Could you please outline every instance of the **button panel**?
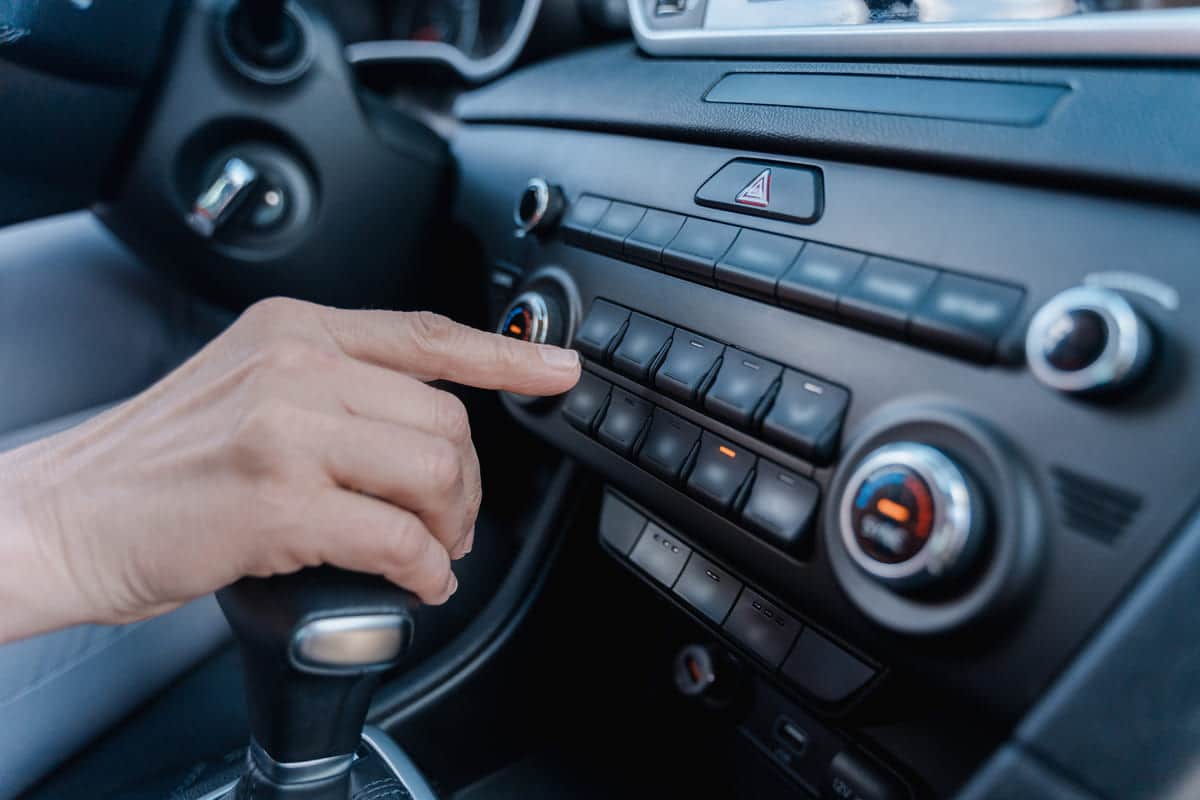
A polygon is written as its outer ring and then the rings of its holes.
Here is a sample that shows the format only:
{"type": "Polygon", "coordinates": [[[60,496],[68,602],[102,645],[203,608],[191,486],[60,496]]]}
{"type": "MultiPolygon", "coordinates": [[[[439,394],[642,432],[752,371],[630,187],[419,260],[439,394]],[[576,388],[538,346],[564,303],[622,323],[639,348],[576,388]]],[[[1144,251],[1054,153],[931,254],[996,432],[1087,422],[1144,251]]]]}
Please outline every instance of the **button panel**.
{"type": "MultiPolygon", "coordinates": [[[[1018,317],[1025,292],[1019,287],[889,258],[585,194],[570,209],[562,226],[566,241],[657,268],[682,277],[803,312],[811,312],[985,364],[1011,355],[997,345],[1018,317]]],[[[701,204],[754,213],[753,207],[729,199],[724,205],[714,197],[711,203],[697,196],[701,204]]],[[[738,159],[727,167],[754,165],[753,183],[767,165],[738,159]]],[[[771,166],[773,198],[778,198],[781,164],[771,166]]]]}
{"type": "Polygon", "coordinates": [[[836,706],[856,698],[875,678],[879,668],[849,651],[719,563],[612,491],[606,491],[601,510],[599,537],[627,563],[631,563],[654,582],[670,590],[670,596],[699,615],[736,646],[753,655],[760,669],[766,669],[792,687],[827,705],[836,706]]]}

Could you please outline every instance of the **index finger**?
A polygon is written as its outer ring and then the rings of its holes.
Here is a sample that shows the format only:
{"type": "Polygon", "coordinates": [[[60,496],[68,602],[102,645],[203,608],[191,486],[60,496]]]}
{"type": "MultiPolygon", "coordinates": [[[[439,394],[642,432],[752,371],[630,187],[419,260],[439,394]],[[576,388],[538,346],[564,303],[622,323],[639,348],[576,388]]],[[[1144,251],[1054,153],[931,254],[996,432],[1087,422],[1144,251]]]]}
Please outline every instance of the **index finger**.
{"type": "Polygon", "coordinates": [[[400,312],[327,309],[325,318],[326,328],[342,350],[351,357],[418,377],[423,380],[444,380],[485,389],[500,389],[528,395],[553,395],[568,391],[577,381],[581,370],[577,352],[549,345],[533,344],[477,330],[430,312],[400,312]]]}

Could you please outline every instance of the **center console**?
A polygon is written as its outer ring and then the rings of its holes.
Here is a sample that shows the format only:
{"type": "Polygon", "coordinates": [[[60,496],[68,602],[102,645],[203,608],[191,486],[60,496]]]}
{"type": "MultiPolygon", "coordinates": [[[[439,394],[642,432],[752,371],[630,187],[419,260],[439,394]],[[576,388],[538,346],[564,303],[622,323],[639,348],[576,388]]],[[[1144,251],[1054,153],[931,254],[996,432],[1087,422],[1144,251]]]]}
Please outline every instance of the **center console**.
{"type": "MultiPolygon", "coordinates": [[[[901,745],[861,742],[853,732],[870,721],[920,715],[923,701],[956,709],[934,735],[934,749],[982,728],[1002,739],[1092,634],[1185,517],[1193,503],[1200,456],[1180,432],[1192,426],[1200,319],[1184,311],[1199,300],[1192,262],[1200,234],[1190,210],[1142,201],[899,166],[592,131],[492,123],[465,125],[453,144],[463,168],[456,216],[479,236],[492,267],[494,314],[501,334],[576,347],[583,357],[584,377],[571,394],[546,401],[506,397],[512,416],[592,469],[606,487],[598,534],[601,549],[650,586],[645,603],[673,603],[752,673],[809,719],[801,734],[831,744],[811,769],[794,760],[797,783],[825,796],[899,797],[922,792],[901,745]]],[[[704,683],[709,661],[682,661],[683,684],[704,683]]],[[[767,749],[786,750],[778,728],[767,749]]]]}

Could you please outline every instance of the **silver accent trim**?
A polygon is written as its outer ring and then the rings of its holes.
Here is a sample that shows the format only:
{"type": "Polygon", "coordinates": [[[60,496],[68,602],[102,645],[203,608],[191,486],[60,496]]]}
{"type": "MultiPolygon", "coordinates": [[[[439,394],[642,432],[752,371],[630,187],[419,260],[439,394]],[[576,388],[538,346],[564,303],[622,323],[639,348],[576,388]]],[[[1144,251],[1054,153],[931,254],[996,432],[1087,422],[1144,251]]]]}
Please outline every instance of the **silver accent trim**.
{"type": "Polygon", "coordinates": [[[268,780],[277,785],[288,786],[331,778],[347,772],[355,761],[353,753],[300,762],[278,762],[252,738],[250,746],[250,756],[256,766],[268,780]]]}
{"type": "Polygon", "coordinates": [[[531,328],[529,341],[536,344],[544,344],[547,338],[550,322],[548,306],[543,296],[535,291],[526,291],[519,295],[508,305],[502,314],[497,332],[501,334],[510,314],[517,306],[525,304],[529,306],[531,314],[531,328]]]}
{"type": "Polygon", "coordinates": [[[393,739],[382,730],[372,725],[366,725],[363,730],[362,739],[383,761],[393,774],[404,786],[414,800],[440,800],[416,765],[396,743],[393,739]]]}
{"type": "Polygon", "coordinates": [[[1148,357],[1147,333],[1137,313],[1125,298],[1113,290],[1097,286],[1085,285],[1063,291],[1044,304],[1034,315],[1027,330],[1025,346],[1026,358],[1035,377],[1050,388],[1069,393],[1083,393],[1114,388],[1134,378],[1148,357]],[[1093,363],[1082,369],[1068,372],[1060,370],[1049,363],[1045,351],[1045,344],[1049,330],[1062,316],[1073,310],[1090,310],[1101,316],[1108,331],[1106,346],[1093,363]]]}
{"type": "Polygon", "coordinates": [[[213,790],[197,799],[198,800],[220,800],[231,797],[237,785],[239,778],[232,781],[217,789],[213,790]]]}
{"type": "Polygon", "coordinates": [[[191,211],[185,221],[200,236],[210,238],[248,192],[259,176],[258,170],[240,158],[231,156],[225,163],[220,174],[195,200],[191,211]]]}
{"type": "Polygon", "coordinates": [[[853,561],[867,573],[884,582],[911,584],[922,579],[933,579],[955,571],[972,535],[974,511],[970,488],[964,475],[955,463],[941,451],[931,446],[912,442],[900,442],[879,447],[855,469],[845,486],[839,510],[839,522],[842,540],[853,561]],[[897,466],[907,467],[919,476],[930,489],[934,507],[933,527],[929,539],[921,550],[909,560],[895,564],[886,564],[871,557],[862,550],[853,531],[852,520],[853,505],[860,488],[872,474],[884,468],[897,466]]]}
{"type": "Polygon", "coordinates": [[[356,672],[364,668],[388,666],[402,654],[407,637],[407,617],[395,614],[363,614],[351,616],[322,618],[305,623],[293,633],[289,654],[294,665],[301,670],[325,673],[344,671],[356,672]]]}
{"type": "Polygon", "coordinates": [[[513,218],[518,230],[516,234],[518,238],[522,238],[532,232],[541,224],[550,208],[551,196],[551,187],[545,179],[538,177],[534,177],[529,180],[525,188],[519,194],[514,207],[513,218]],[[533,215],[527,220],[522,218],[521,213],[522,202],[526,194],[531,190],[535,193],[536,206],[533,215]]]}
{"type": "Polygon", "coordinates": [[[907,23],[761,29],[755,30],[655,29],[650,26],[641,0],[629,0],[630,16],[639,46],[650,54],[660,56],[707,56],[773,58],[889,57],[1045,57],[1112,60],[1125,59],[1175,60],[1200,56],[1200,8],[1098,12],[1046,20],[939,23],[907,23]]]}
{"type": "Polygon", "coordinates": [[[345,47],[345,58],[353,65],[387,61],[410,62],[435,62],[447,65],[468,81],[481,83],[499,76],[512,67],[527,43],[541,7],[542,0],[525,0],[509,38],[497,51],[486,58],[474,59],[450,44],[438,42],[419,42],[400,40],[385,40],[354,43],[345,47]]]}

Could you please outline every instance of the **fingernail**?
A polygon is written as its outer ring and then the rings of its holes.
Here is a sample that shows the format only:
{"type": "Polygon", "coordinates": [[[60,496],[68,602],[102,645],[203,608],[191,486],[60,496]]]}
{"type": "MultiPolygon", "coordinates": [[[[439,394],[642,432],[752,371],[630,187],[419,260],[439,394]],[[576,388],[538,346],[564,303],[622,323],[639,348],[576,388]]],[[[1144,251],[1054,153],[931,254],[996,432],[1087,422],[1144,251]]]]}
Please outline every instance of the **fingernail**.
{"type": "Polygon", "coordinates": [[[544,345],[539,348],[544,362],[552,368],[565,370],[570,369],[575,369],[579,363],[579,356],[576,351],[548,345],[544,345]]]}
{"type": "Polygon", "coordinates": [[[449,578],[447,596],[453,596],[457,590],[458,586],[458,580],[452,571],[449,578]]]}

